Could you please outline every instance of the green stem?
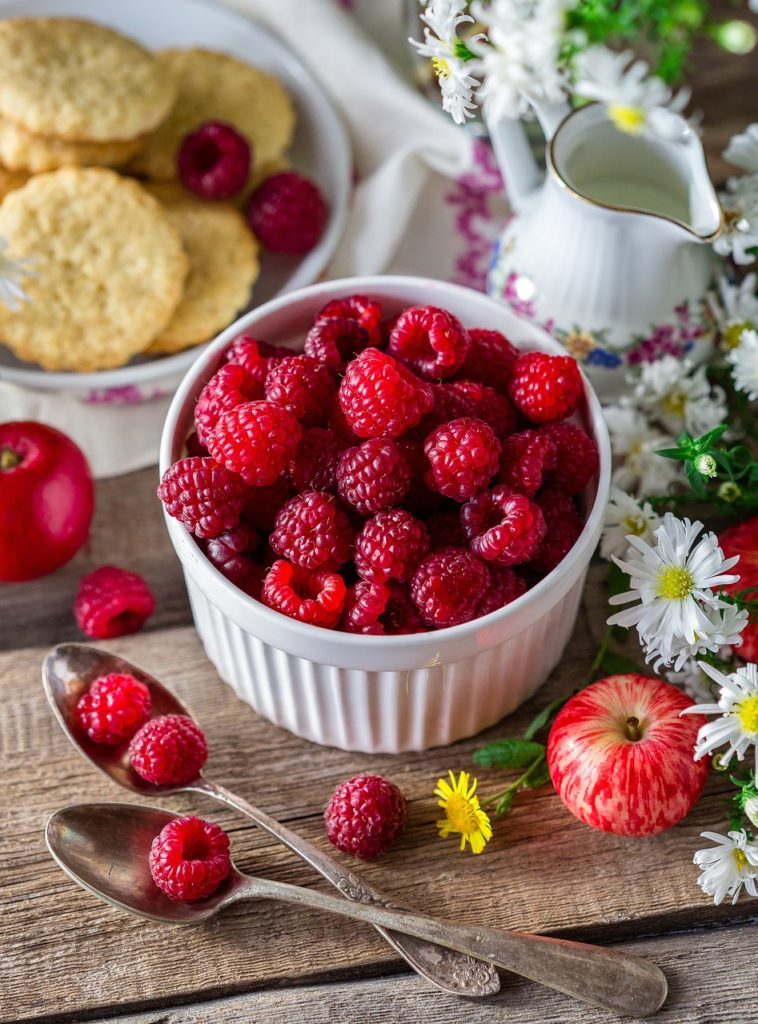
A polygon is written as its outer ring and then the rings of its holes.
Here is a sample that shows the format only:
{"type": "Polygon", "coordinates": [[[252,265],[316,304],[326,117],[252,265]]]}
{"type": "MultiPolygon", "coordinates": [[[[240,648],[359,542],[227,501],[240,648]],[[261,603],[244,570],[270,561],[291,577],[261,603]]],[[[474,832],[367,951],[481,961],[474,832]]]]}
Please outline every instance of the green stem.
{"type": "Polygon", "coordinates": [[[606,626],[600,645],[588,673],[583,686],[589,685],[593,680],[594,675],[601,667],[609,646],[612,636],[612,627],[606,626]]]}
{"type": "Polygon", "coordinates": [[[487,807],[495,803],[499,803],[511,793],[519,790],[528,779],[532,773],[545,759],[547,753],[543,752],[535,758],[523,774],[501,792],[484,801],[484,806],[487,807]]]}
{"type": "Polygon", "coordinates": [[[21,457],[17,452],[10,448],[7,447],[0,449],[0,470],[5,471],[16,467],[21,461],[21,457]]]}

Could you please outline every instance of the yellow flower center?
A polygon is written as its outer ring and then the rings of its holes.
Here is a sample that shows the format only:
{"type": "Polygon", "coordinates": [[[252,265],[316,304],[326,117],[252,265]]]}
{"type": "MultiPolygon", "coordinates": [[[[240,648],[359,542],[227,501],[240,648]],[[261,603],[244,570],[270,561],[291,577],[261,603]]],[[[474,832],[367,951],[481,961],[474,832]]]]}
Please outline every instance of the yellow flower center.
{"type": "Polygon", "coordinates": [[[646,529],[646,522],[644,517],[638,514],[631,514],[623,520],[623,526],[627,535],[633,535],[640,536],[644,534],[646,529]]]}
{"type": "Polygon", "coordinates": [[[619,131],[629,134],[635,135],[640,133],[644,127],[646,122],[646,118],[644,110],[639,107],[617,104],[608,104],[608,113],[611,119],[619,131]]]}
{"type": "Polygon", "coordinates": [[[476,813],[476,808],[473,801],[458,793],[453,793],[448,799],[445,809],[445,813],[453,831],[466,834],[475,832],[480,828],[476,813]]]}
{"type": "Polygon", "coordinates": [[[444,57],[435,56],[431,61],[433,69],[437,77],[441,79],[447,77],[450,73],[450,67],[448,62],[444,57]]]}
{"type": "Polygon", "coordinates": [[[686,405],[686,398],[683,392],[674,390],[667,394],[661,402],[665,412],[677,417],[683,417],[686,405]]]}
{"type": "Polygon", "coordinates": [[[732,350],[738,347],[741,341],[741,336],[744,331],[754,329],[754,324],[747,322],[736,323],[730,324],[725,330],[722,335],[721,342],[721,347],[726,350],[732,350]]]}
{"type": "Polygon", "coordinates": [[[748,864],[747,858],[743,850],[735,847],[733,854],[737,865],[738,871],[742,872],[748,864]]]}
{"type": "Polygon", "coordinates": [[[741,702],[738,715],[741,724],[745,732],[752,733],[758,732],[758,694],[754,694],[746,698],[741,702]]]}
{"type": "Polygon", "coordinates": [[[692,573],[684,567],[670,565],[662,569],[658,574],[656,582],[656,590],[657,596],[673,601],[681,601],[687,598],[691,593],[694,581],[692,573]]]}

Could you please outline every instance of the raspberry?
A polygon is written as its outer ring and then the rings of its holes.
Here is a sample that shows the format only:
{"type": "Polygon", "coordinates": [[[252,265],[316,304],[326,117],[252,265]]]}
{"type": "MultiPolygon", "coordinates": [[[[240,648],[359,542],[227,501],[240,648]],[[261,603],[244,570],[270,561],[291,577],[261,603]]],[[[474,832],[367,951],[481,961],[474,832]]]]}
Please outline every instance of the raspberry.
{"type": "Polygon", "coordinates": [[[304,355],[284,357],[270,369],[266,379],[265,388],[266,398],[288,409],[303,426],[319,426],[326,420],[327,414],[336,391],[336,385],[329,369],[324,365],[304,355]]]}
{"type": "Polygon", "coordinates": [[[248,373],[242,365],[235,363],[227,363],[222,366],[207,383],[200,394],[195,409],[195,422],[198,438],[202,445],[207,445],[209,437],[223,413],[243,403],[264,398],[264,390],[259,380],[254,376],[248,373]]]}
{"type": "Polygon", "coordinates": [[[326,628],[335,628],[340,618],[345,603],[346,585],[341,576],[326,570],[308,570],[293,565],[282,558],[274,562],[264,580],[261,599],[267,606],[297,620],[326,628]]]}
{"type": "Polygon", "coordinates": [[[599,465],[599,456],[597,443],[583,430],[571,422],[558,422],[539,429],[539,434],[548,436],[556,447],[557,455],[555,467],[545,476],[545,485],[571,495],[580,494],[597,473],[599,465]]]}
{"type": "Polygon", "coordinates": [[[349,360],[372,344],[368,330],[358,320],[333,316],[318,319],[310,329],[305,340],[304,350],[306,355],[331,368],[344,372],[349,360]]]}
{"type": "Polygon", "coordinates": [[[268,541],[275,552],[299,567],[312,570],[320,568],[335,570],[351,557],[355,535],[346,513],[340,508],[334,495],[315,491],[306,491],[287,502],[280,511],[276,519],[275,528],[268,541]]]}
{"type": "Polygon", "coordinates": [[[385,584],[360,580],[348,590],[343,614],[342,627],[346,632],[373,635],[405,635],[425,631],[425,627],[415,607],[411,601],[406,587],[395,581],[390,581],[385,584]]]}
{"type": "Polygon", "coordinates": [[[243,519],[261,532],[268,533],[273,530],[275,521],[279,511],[289,498],[293,496],[293,489],[288,479],[282,475],[273,484],[262,487],[249,488],[246,492],[243,507],[243,519]]]}
{"type": "Polygon", "coordinates": [[[533,497],[543,485],[549,472],[557,466],[557,449],[549,434],[528,430],[513,434],[503,440],[499,476],[500,482],[529,497],[533,497]]]}
{"type": "Polygon", "coordinates": [[[149,857],[150,873],[156,885],[172,900],[191,902],[210,896],[231,871],[228,836],[219,826],[192,816],[174,819],[165,826],[152,842],[149,857]]]}
{"type": "Polygon", "coordinates": [[[346,442],[330,429],[315,427],[303,432],[297,451],[289,466],[290,475],[297,490],[312,490],[336,493],[336,471],[340,455],[348,446],[346,442]]]}
{"type": "Polygon", "coordinates": [[[546,533],[546,526],[540,507],[522,494],[515,493],[508,485],[499,485],[491,490],[482,492],[465,504],[461,511],[461,520],[464,532],[471,544],[471,550],[480,557],[501,567],[511,566],[529,561],[535,554],[546,533]]]}
{"type": "Polygon", "coordinates": [[[271,485],[283,472],[296,451],[301,432],[298,421],[290,411],[270,401],[255,401],[238,406],[222,415],[208,442],[211,455],[231,472],[237,473],[248,484],[259,487],[271,485]]]}
{"type": "Polygon", "coordinates": [[[386,583],[391,578],[402,582],[407,581],[429,549],[430,544],[427,530],[422,522],[403,509],[394,509],[389,511],[379,512],[365,523],[355,542],[355,567],[363,580],[378,583],[386,583]]]}
{"type": "Polygon", "coordinates": [[[259,543],[258,533],[244,522],[235,528],[207,541],[204,546],[206,555],[215,568],[234,584],[243,588],[256,576],[256,565],[250,556],[259,543]]]}
{"type": "Polygon", "coordinates": [[[436,491],[431,490],[426,484],[425,475],[429,468],[429,463],[424,453],[422,443],[408,438],[403,438],[396,443],[406,458],[411,468],[411,484],[404,500],[404,506],[415,515],[423,517],[438,508],[444,502],[444,498],[436,491]]]}
{"type": "Polygon", "coordinates": [[[518,416],[515,409],[507,397],[493,388],[474,381],[466,380],[453,381],[449,386],[460,395],[465,396],[470,402],[471,412],[464,415],[471,415],[482,420],[490,425],[498,438],[502,439],[511,434],[517,428],[518,416]]]}
{"type": "Polygon", "coordinates": [[[466,391],[455,387],[452,382],[431,385],[434,401],[434,405],[432,409],[412,431],[412,437],[423,441],[437,427],[459,418],[476,416],[476,403],[466,391]]]}
{"type": "Polygon", "coordinates": [[[738,658],[742,659],[747,662],[754,663],[758,662],[758,622],[753,622],[749,621],[741,633],[741,642],[735,646],[734,651],[738,658]]]}
{"type": "Polygon", "coordinates": [[[470,347],[469,335],[457,318],[445,310],[432,306],[416,306],[404,310],[398,317],[390,334],[388,348],[390,354],[407,364],[424,379],[432,380],[452,376],[462,366],[470,347]]]}
{"type": "Polygon", "coordinates": [[[201,538],[210,538],[232,529],[239,523],[246,488],[242,480],[211,458],[190,457],[178,461],[166,470],[157,491],[158,496],[163,503],[167,513],[184,524],[190,532],[201,538]]]}
{"type": "Polygon", "coordinates": [[[359,444],[362,439],[355,434],[346,419],[340,403],[339,394],[339,390],[333,402],[329,413],[328,422],[328,427],[341,438],[351,445],[359,444]]]}
{"type": "Polygon", "coordinates": [[[328,207],[318,187],[308,179],[292,171],[285,171],[268,177],[251,195],[246,211],[247,221],[252,231],[269,250],[294,255],[304,254],[313,249],[320,239],[328,218],[328,207]]]}
{"type": "Polygon", "coordinates": [[[523,594],[527,588],[526,582],[510,568],[504,568],[500,569],[490,568],[490,584],[484,596],[477,607],[476,617],[482,617],[505,606],[523,594]]]}
{"type": "Polygon", "coordinates": [[[281,359],[292,355],[291,350],[278,346],[273,346],[244,334],[236,340],[227,351],[225,355],[227,362],[240,365],[263,386],[269,370],[281,359]]]}
{"type": "Polygon", "coordinates": [[[150,719],[133,737],[129,746],[129,754],[132,767],[139,776],[152,784],[166,786],[179,786],[196,779],[206,761],[208,752],[204,734],[192,719],[183,714],[169,714],[150,719]]]}
{"type": "Polygon", "coordinates": [[[535,556],[529,566],[545,575],[558,565],[575,544],[584,527],[584,523],[571,498],[559,491],[545,490],[537,497],[537,503],[542,510],[547,529],[547,533],[535,556]]]}
{"type": "Polygon", "coordinates": [[[469,544],[465,535],[458,510],[437,510],[427,517],[426,524],[430,539],[431,549],[436,550],[447,547],[465,547],[469,544]]]}
{"type": "Polygon", "coordinates": [[[388,438],[372,438],[358,446],[347,449],[341,456],[337,469],[337,483],[339,496],[362,515],[367,516],[397,505],[402,501],[410,486],[412,475],[411,467],[397,444],[388,438]]]}
{"type": "Polygon", "coordinates": [[[180,146],[177,160],[179,177],[186,188],[205,199],[214,200],[228,199],[240,192],[247,181],[251,164],[251,154],[249,142],[228,123],[208,121],[184,138],[180,146]]]}
{"type": "Polygon", "coordinates": [[[518,355],[513,367],[513,374],[509,387],[509,395],[519,411],[534,423],[540,424],[562,419],[572,414],[577,407],[583,392],[581,373],[576,362],[572,357],[550,355],[539,352],[529,352],[518,355]]]}
{"type": "Polygon", "coordinates": [[[463,548],[450,547],[442,549],[427,556],[420,564],[410,581],[410,595],[422,619],[427,625],[437,628],[443,628],[460,624],[476,617],[478,607],[490,586],[490,575],[485,565],[469,551],[463,548]]]}
{"type": "Polygon", "coordinates": [[[193,431],[187,438],[185,442],[185,449],[189,457],[199,457],[201,458],[208,457],[208,451],[200,441],[197,432],[193,431]]]}
{"type": "Polygon", "coordinates": [[[485,488],[498,468],[501,446],[490,426],[479,419],[464,416],[439,427],[427,438],[423,449],[431,467],[426,476],[427,484],[445,496],[463,502],[485,488]]]}
{"type": "Polygon", "coordinates": [[[87,636],[97,639],[107,639],[134,633],[140,630],[155,608],[155,600],[145,580],[139,575],[114,566],[107,565],[98,568],[84,577],[80,582],[74,605],[74,614],[79,627],[87,636]]]}
{"type": "Polygon", "coordinates": [[[507,393],[515,361],[519,352],[499,331],[482,329],[470,329],[470,347],[460,372],[460,377],[488,385],[503,393],[507,393]]]}
{"type": "Polygon", "coordinates": [[[330,798],[324,814],[328,840],[338,849],[363,860],[370,860],[387,851],[405,827],[407,820],[407,804],[405,798],[397,786],[380,776],[365,774],[350,779],[337,786],[330,798]]]}
{"type": "Polygon", "coordinates": [[[148,687],[130,674],[112,673],[95,679],[76,704],[77,718],[90,739],[97,744],[116,745],[130,738],[149,719],[151,712],[151,699],[148,687]]]}
{"type": "Polygon", "coordinates": [[[434,401],[431,387],[389,356],[374,348],[369,348],[355,358],[348,366],[338,392],[340,405],[349,426],[359,437],[398,437],[417,424],[425,413],[431,411],[434,401]]]}
{"type": "Polygon", "coordinates": [[[333,317],[357,320],[360,326],[366,329],[369,335],[369,345],[378,347],[382,341],[381,329],[382,317],[382,310],[379,302],[363,295],[356,294],[342,298],[332,300],[323,307],[319,313],[316,322],[333,317]]]}

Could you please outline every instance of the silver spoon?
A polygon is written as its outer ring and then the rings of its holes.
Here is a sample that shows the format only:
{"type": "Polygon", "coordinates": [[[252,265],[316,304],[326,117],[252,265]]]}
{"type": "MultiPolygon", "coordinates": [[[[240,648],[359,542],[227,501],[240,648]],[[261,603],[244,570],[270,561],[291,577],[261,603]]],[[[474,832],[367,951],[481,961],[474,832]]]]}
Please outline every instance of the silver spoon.
{"type": "Polygon", "coordinates": [[[243,874],[233,864],[230,875],[210,897],[194,903],[174,902],[162,893],[152,880],[147,859],[153,839],[174,816],[158,808],[127,804],[75,804],[55,812],[48,821],[44,835],[53,858],[72,879],[101,899],[126,911],[161,923],[188,924],[203,922],[231,903],[248,899],[272,899],[331,912],[416,937],[476,957],[482,957],[503,968],[584,1001],[609,1010],[637,1017],[649,1016],[660,1008],[667,994],[666,978],[656,966],[642,959],[595,946],[491,928],[462,925],[418,915],[402,910],[350,902],[302,887],[243,874]]]}
{"type": "MultiPolygon", "coordinates": [[[[196,720],[190,709],[159,681],[128,661],[88,645],[64,644],[56,647],[45,658],[42,671],[43,685],[49,702],[63,730],[82,755],[119,785],[141,796],[161,796],[181,792],[204,793],[230,806],[248,817],[322,874],[349,901],[399,908],[400,904],[341,867],[339,863],[266,813],[225,788],[201,775],[184,785],[158,786],[145,781],[132,769],[125,744],[110,747],[92,742],[79,725],[76,710],[78,700],[96,678],[112,672],[131,674],[146,685],[150,692],[154,715],[183,714],[196,720]]],[[[491,964],[473,959],[407,935],[395,934],[377,925],[378,931],[415,971],[445,992],[472,997],[491,996],[501,988],[499,974],[491,964]]]]}

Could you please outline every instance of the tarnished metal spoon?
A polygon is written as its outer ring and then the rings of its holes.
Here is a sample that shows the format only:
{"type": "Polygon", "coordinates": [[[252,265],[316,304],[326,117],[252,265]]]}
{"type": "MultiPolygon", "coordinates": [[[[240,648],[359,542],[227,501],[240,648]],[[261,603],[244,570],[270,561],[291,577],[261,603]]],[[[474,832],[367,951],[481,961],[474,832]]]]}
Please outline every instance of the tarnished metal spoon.
{"type": "MultiPolygon", "coordinates": [[[[329,856],[264,812],[227,789],[201,775],[184,785],[158,786],[145,781],[131,767],[126,746],[110,747],[92,742],[79,724],[75,709],[79,698],[96,678],[111,673],[129,673],[146,685],[150,692],[154,715],[183,714],[196,720],[190,709],[159,681],[128,661],[89,645],[64,644],[52,649],[43,662],[43,685],[49,702],[62,728],[79,752],[96,767],[125,789],[143,796],[163,796],[180,792],[204,793],[244,814],[323,875],[348,900],[374,905],[400,907],[399,903],[366,883],[329,856]]],[[[445,992],[472,997],[490,996],[501,988],[498,973],[490,963],[476,960],[411,936],[396,934],[378,925],[377,930],[414,970],[445,992]]]]}
{"type": "Polygon", "coordinates": [[[204,922],[224,907],[244,899],[272,899],[326,911],[405,934],[485,960],[577,999],[614,1011],[636,1017],[648,1017],[660,1008],[667,994],[666,978],[655,965],[633,956],[585,944],[483,927],[469,926],[417,915],[408,911],[345,901],[313,890],[244,874],[233,865],[231,873],[212,896],[194,903],[173,902],[158,889],[150,875],[148,857],[152,840],[174,816],[161,809],[129,804],[98,803],[73,805],[55,812],[48,821],[45,836],[51,855],[72,879],[100,898],[133,914],[164,923],[185,924],[204,922]]]}

